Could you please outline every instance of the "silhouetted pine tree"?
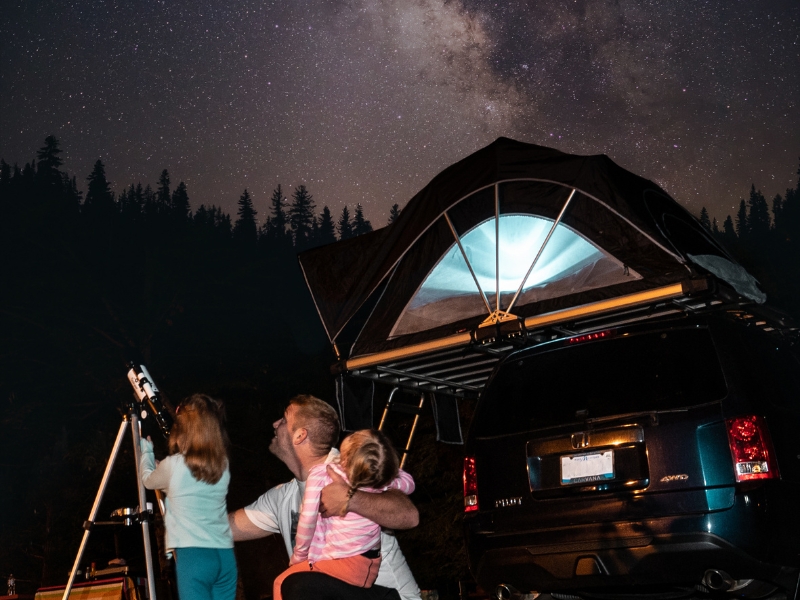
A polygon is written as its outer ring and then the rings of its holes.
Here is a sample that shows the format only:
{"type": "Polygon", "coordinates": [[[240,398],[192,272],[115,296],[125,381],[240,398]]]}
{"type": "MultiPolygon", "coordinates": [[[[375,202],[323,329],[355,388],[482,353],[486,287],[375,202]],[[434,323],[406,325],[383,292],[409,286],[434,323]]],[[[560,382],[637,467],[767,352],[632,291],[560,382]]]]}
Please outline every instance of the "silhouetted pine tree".
{"type": "Polygon", "coordinates": [[[401,212],[399,206],[396,202],[391,208],[389,214],[388,224],[393,223],[399,216],[401,212]]]}
{"type": "Polygon", "coordinates": [[[269,215],[263,229],[263,234],[268,247],[280,250],[287,249],[291,246],[292,242],[290,234],[287,230],[287,217],[284,207],[286,200],[282,192],[282,186],[279,184],[273,191],[269,203],[269,215]]]}
{"type": "Polygon", "coordinates": [[[142,190],[141,183],[136,187],[132,182],[128,189],[119,195],[118,200],[120,211],[124,218],[129,222],[135,222],[141,214],[142,208],[142,190]]]}
{"type": "Polygon", "coordinates": [[[271,226],[275,230],[272,232],[275,237],[283,237],[286,232],[287,219],[284,207],[285,199],[282,193],[282,186],[279,184],[273,191],[270,200],[270,211],[269,215],[271,226]]]}
{"type": "Polygon", "coordinates": [[[346,204],[343,209],[337,224],[337,228],[340,240],[344,240],[353,237],[352,225],[351,222],[348,208],[346,204]]]}
{"type": "Polygon", "coordinates": [[[110,185],[106,178],[105,168],[101,160],[97,159],[92,172],[87,178],[88,186],[86,197],[83,207],[83,212],[87,215],[105,220],[108,219],[117,212],[113,194],[110,189],[110,185]]]}
{"type": "Polygon", "coordinates": [[[335,228],[331,213],[328,207],[324,205],[319,221],[319,225],[317,241],[318,245],[323,245],[335,242],[336,241],[335,228]]]}
{"type": "Polygon", "coordinates": [[[769,209],[765,198],[759,189],[757,192],[753,183],[751,189],[748,204],[749,210],[747,218],[747,230],[749,234],[760,240],[765,239],[769,232],[770,228],[770,222],[769,209]]]}
{"type": "Polygon", "coordinates": [[[359,202],[356,207],[352,225],[352,231],[354,236],[362,235],[373,231],[370,221],[364,218],[363,209],[359,202]]]}
{"type": "Polygon", "coordinates": [[[158,217],[159,212],[157,195],[153,190],[150,184],[147,184],[142,193],[143,208],[143,212],[148,222],[153,223],[158,217]]]}
{"type": "Polygon", "coordinates": [[[62,190],[63,179],[60,170],[63,162],[58,155],[62,152],[58,141],[55,136],[50,135],[45,140],[45,145],[37,151],[37,182],[42,192],[54,199],[60,199],[62,190]]]}
{"type": "Polygon", "coordinates": [[[723,235],[728,242],[735,240],[737,236],[732,219],[730,215],[728,215],[723,223],[723,235]]]}
{"type": "Polygon", "coordinates": [[[173,191],[171,202],[171,213],[174,220],[178,223],[185,223],[191,218],[191,211],[186,184],[182,180],[174,192],[173,191]]]}
{"type": "Polygon", "coordinates": [[[706,208],[702,206],[700,216],[700,222],[707,230],[711,230],[711,225],[708,212],[706,208]]]}
{"type": "Polygon", "coordinates": [[[315,214],[315,204],[313,198],[304,185],[300,185],[294,192],[293,196],[292,203],[289,209],[289,223],[295,245],[299,249],[307,248],[310,238],[313,221],[315,214]]]}
{"type": "Polygon", "coordinates": [[[238,202],[237,220],[235,223],[233,231],[234,238],[240,243],[250,247],[255,247],[257,240],[257,235],[256,212],[251,198],[247,189],[245,189],[238,202]]]}
{"type": "Polygon", "coordinates": [[[10,202],[11,196],[11,166],[0,158],[0,208],[7,202],[10,202]]]}
{"type": "Polygon", "coordinates": [[[156,195],[156,212],[159,214],[168,214],[170,211],[171,198],[170,185],[170,177],[167,169],[164,169],[159,178],[158,187],[156,195]]]}
{"type": "Polygon", "coordinates": [[[748,232],[747,213],[747,209],[746,204],[743,198],[740,203],[740,206],[736,216],[736,232],[737,236],[741,239],[747,237],[748,232]]]}

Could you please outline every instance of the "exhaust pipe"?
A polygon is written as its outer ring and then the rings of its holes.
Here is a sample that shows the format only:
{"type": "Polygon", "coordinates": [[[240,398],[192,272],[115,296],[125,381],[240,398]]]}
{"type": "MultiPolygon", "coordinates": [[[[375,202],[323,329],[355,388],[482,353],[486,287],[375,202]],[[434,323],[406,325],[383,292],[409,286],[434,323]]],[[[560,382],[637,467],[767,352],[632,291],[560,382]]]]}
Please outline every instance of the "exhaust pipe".
{"type": "Polygon", "coordinates": [[[708,569],[705,573],[702,580],[703,585],[713,591],[729,591],[735,582],[731,576],[724,571],[716,569],[708,569]]]}
{"type": "Polygon", "coordinates": [[[495,592],[495,596],[496,600],[520,600],[523,595],[516,588],[509,584],[499,584],[496,588],[495,592]]]}

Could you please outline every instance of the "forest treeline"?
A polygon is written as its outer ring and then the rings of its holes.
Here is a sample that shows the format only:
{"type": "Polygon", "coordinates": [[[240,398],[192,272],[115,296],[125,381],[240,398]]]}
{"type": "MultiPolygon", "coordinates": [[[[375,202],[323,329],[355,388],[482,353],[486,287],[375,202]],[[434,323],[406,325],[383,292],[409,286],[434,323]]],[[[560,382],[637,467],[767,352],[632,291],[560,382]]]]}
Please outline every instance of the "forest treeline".
{"type": "MultiPolygon", "coordinates": [[[[194,223],[198,228],[215,229],[220,237],[232,237],[239,245],[253,247],[258,244],[274,249],[292,246],[299,251],[367,233],[373,230],[371,222],[365,218],[362,205],[356,204],[352,217],[346,204],[336,221],[326,204],[317,215],[315,200],[305,185],[297,186],[290,199],[285,196],[281,184],[271,193],[267,218],[260,227],[253,201],[246,187],[239,199],[236,220],[216,205],[200,205],[193,213],[186,184],[181,181],[172,191],[169,173],[165,168],[161,173],[155,189],[149,184],[133,183],[116,195],[106,177],[105,166],[99,158],[88,176],[86,194],[79,190],[76,177],[60,170],[62,164],[60,142],[53,136],[48,136],[36,155],[36,159],[20,167],[17,163],[13,167],[0,158],[0,200],[13,210],[18,204],[40,204],[43,208],[55,210],[61,217],[79,213],[98,224],[113,218],[131,221],[141,220],[152,225],[158,223],[179,226],[194,223]]],[[[391,206],[388,223],[393,222],[400,213],[399,204],[391,206]]]]}
{"type": "Polygon", "coordinates": [[[699,220],[732,255],[757,278],[768,295],[768,302],[788,312],[796,318],[800,316],[800,166],[797,167],[798,182],[796,186],[777,193],[772,198],[770,206],[763,192],[752,184],[747,199],[741,198],[735,215],[727,215],[720,226],[716,217],[710,218],[706,206],[701,209],[699,220]]]}
{"type": "MultiPolygon", "coordinates": [[[[335,223],[327,206],[318,211],[308,188],[299,185],[290,195],[276,187],[266,215],[257,215],[248,191],[241,194],[236,215],[230,216],[217,206],[192,206],[186,184],[173,185],[166,170],[154,186],[134,184],[114,195],[99,160],[85,181],[64,171],[58,139],[48,137],[33,161],[21,167],[0,161],[0,269],[4,282],[0,296],[0,493],[0,573],[14,573],[20,593],[32,593],[38,586],[64,584],[120,423],[119,407],[133,397],[124,366],[131,356],[141,356],[165,397],[174,403],[197,391],[225,400],[232,443],[230,510],[241,507],[272,486],[292,478],[290,473],[268,450],[274,423],[292,395],[307,392],[335,403],[334,383],[329,370],[334,358],[296,260],[298,250],[372,230],[360,207],[343,209],[335,223]]],[[[419,428],[420,448],[430,439],[430,452],[418,452],[408,463],[418,477],[418,505],[427,522],[415,531],[398,533],[420,584],[443,591],[465,573],[459,521],[460,448],[435,446],[432,420],[419,428]]],[[[279,573],[287,559],[281,545],[237,548],[245,579],[248,598],[257,598],[272,589],[266,575],[279,573]]],[[[110,528],[94,530],[84,561],[104,565],[118,546],[134,568],[142,569],[141,533],[134,527],[118,531],[118,545],[110,528]]],[[[115,508],[135,505],[136,492],[130,444],[125,443],[99,514],[104,518],[115,508]]]]}
{"type": "MultiPolygon", "coordinates": [[[[119,407],[132,397],[124,362],[133,354],[142,357],[165,396],[175,402],[194,392],[205,392],[226,401],[232,444],[230,509],[240,508],[268,488],[292,476],[268,451],[273,422],[281,415],[285,401],[296,393],[311,393],[335,403],[334,386],[328,369],[334,359],[296,260],[297,251],[368,232],[373,228],[358,205],[334,218],[326,205],[320,211],[309,190],[302,184],[286,195],[280,185],[274,190],[265,215],[258,215],[247,190],[242,191],[234,217],[215,205],[192,207],[185,183],[173,184],[166,169],[154,185],[135,183],[114,194],[99,160],[84,182],[64,171],[58,139],[48,136],[33,161],[21,167],[0,160],[0,267],[4,281],[0,298],[0,496],[0,572],[13,573],[23,594],[41,585],[64,584],[120,422],[119,407]]],[[[422,421],[407,467],[418,481],[414,500],[421,512],[421,526],[397,535],[421,588],[438,589],[442,598],[457,597],[456,581],[468,577],[461,533],[461,447],[432,443],[436,433],[430,418],[422,421]]],[[[783,191],[769,204],[754,186],[736,214],[718,225],[703,208],[699,219],[760,281],[773,304],[800,315],[800,187],[783,191]]],[[[126,444],[100,515],[136,502],[131,451],[126,444]]],[[[282,545],[248,553],[247,547],[237,548],[243,571],[280,572],[282,545]]],[[[107,560],[116,550],[112,533],[97,530],[87,551],[86,563],[107,560]]],[[[133,549],[125,557],[141,567],[141,551],[133,549]]],[[[139,532],[116,532],[135,546],[139,532]]],[[[258,599],[261,591],[250,588],[247,596],[258,599]]],[[[395,204],[389,221],[400,214],[395,204]]]]}

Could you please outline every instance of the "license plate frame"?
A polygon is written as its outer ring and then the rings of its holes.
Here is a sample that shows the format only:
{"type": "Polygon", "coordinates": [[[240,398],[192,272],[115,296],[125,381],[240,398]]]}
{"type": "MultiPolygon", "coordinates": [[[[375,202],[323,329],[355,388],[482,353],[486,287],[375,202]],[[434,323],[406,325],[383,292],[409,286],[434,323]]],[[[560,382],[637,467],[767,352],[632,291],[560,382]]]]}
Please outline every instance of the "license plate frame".
{"type": "Polygon", "coordinates": [[[561,455],[560,462],[561,485],[566,486],[578,484],[607,482],[613,480],[615,476],[614,451],[611,449],[577,454],[561,455]]]}

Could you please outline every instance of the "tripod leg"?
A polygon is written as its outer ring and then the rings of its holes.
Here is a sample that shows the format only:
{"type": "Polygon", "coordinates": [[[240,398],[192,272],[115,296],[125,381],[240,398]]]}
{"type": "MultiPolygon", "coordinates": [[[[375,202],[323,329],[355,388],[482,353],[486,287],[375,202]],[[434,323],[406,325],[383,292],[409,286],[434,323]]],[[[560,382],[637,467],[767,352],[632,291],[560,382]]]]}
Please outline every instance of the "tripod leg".
{"type": "MultiPolygon", "coordinates": [[[[136,473],[138,485],[139,503],[139,510],[140,514],[146,511],[146,500],[145,489],[142,481],[140,467],[141,452],[140,443],[139,418],[133,413],[131,415],[132,433],[136,466],[136,473]]],[[[151,541],[149,529],[149,519],[141,519],[148,586],[149,600],[156,600],[155,581],[154,574],[153,557],[151,547],[151,541]]]]}
{"type": "Polygon", "coordinates": [[[125,432],[129,423],[128,419],[124,419],[121,424],[103,476],[92,508],[88,519],[84,524],[84,532],[81,544],[72,569],[70,575],[68,582],[63,595],[62,600],[68,600],[77,572],[79,565],[81,561],[94,523],[115,462],[118,455],[125,432]]]}

